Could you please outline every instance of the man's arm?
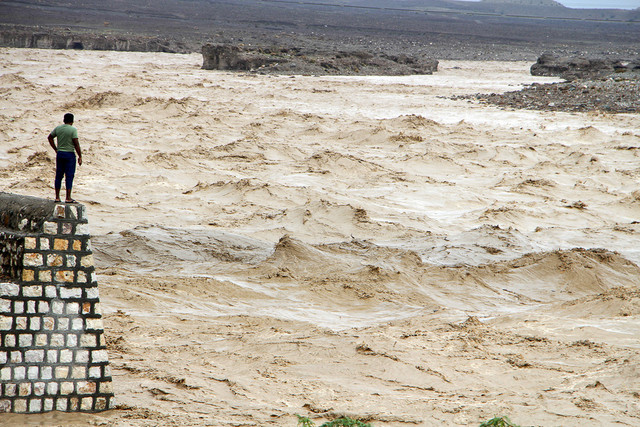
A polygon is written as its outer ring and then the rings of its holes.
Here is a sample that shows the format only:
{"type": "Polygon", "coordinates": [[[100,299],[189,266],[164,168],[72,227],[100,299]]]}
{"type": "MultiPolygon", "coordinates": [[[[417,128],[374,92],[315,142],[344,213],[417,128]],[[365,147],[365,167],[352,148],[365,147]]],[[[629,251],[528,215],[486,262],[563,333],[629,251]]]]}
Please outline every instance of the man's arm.
{"type": "Polygon", "coordinates": [[[48,136],[48,140],[51,146],[54,150],[56,152],[57,152],[57,148],[54,141],[54,137],[50,134],[48,136]]]}
{"type": "Polygon", "coordinates": [[[82,156],[78,138],[73,138],[72,140],[74,144],[75,149],[78,156],[78,164],[81,165],[82,165],[82,156]]]}

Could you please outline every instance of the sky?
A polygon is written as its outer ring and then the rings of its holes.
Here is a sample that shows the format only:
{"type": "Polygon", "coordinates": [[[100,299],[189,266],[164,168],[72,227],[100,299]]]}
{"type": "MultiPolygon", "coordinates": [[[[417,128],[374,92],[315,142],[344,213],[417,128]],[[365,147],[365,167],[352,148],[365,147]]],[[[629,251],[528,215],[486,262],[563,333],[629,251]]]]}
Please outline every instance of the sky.
{"type": "Polygon", "coordinates": [[[567,7],[576,8],[610,8],[633,9],[640,7],[640,0],[555,0],[567,7]]]}
{"type": "MultiPolygon", "coordinates": [[[[565,6],[572,8],[608,8],[631,9],[640,8],[640,0],[555,0],[565,6]]],[[[469,1],[482,1],[480,0],[466,0],[469,1]]]]}

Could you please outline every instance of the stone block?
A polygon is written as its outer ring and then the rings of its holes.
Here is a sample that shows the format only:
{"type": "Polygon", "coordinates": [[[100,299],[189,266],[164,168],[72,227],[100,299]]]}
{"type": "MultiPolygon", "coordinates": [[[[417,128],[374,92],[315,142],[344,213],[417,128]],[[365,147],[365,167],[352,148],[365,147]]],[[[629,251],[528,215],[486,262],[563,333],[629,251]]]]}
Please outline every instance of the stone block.
{"type": "Polygon", "coordinates": [[[69,328],[69,318],[63,317],[65,318],[58,318],[58,329],[61,330],[68,330],[69,328]]]}
{"type": "Polygon", "coordinates": [[[0,299],[0,313],[10,313],[12,305],[10,300],[6,299],[0,299]]]}
{"type": "Polygon", "coordinates": [[[33,285],[31,286],[23,286],[22,289],[22,296],[32,298],[37,297],[41,297],[43,294],[43,286],[41,285],[33,285]]]}
{"type": "Polygon", "coordinates": [[[49,412],[47,411],[52,411],[54,407],[54,400],[51,398],[46,398],[45,397],[44,402],[43,410],[49,412]]]}
{"type": "Polygon", "coordinates": [[[85,289],[86,295],[88,299],[98,299],[99,297],[99,295],[98,288],[94,286],[95,287],[90,287],[85,289]]]}
{"type": "Polygon", "coordinates": [[[77,411],[78,409],[79,398],[75,397],[71,397],[69,400],[69,410],[72,411],[77,411]]]}
{"type": "Polygon", "coordinates": [[[50,380],[52,379],[52,375],[53,369],[51,366],[42,366],[40,370],[40,379],[45,380],[50,380]]]}
{"type": "Polygon", "coordinates": [[[68,250],[69,244],[69,240],[61,238],[55,238],[54,241],[54,250],[59,251],[64,251],[68,250]]]}
{"type": "Polygon", "coordinates": [[[93,398],[91,397],[83,397],[81,400],[80,409],[83,411],[90,411],[92,410],[93,402],[93,398]]]}
{"type": "Polygon", "coordinates": [[[71,219],[78,219],[78,208],[75,206],[69,205],[68,207],[67,205],[68,213],[68,218],[71,219]]]}
{"type": "Polygon", "coordinates": [[[62,334],[52,334],[50,338],[50,343],[49,345],[53,347],[60,347],[64,346],[64,335],[62,334]]]}
{"type": "MultiPolygon", "coordinates": [[[[30,314],[36,313],[36,301],[34,300],[31,300],[27,301],[27,313],[32,313],[30,314]]],[[[24,292],[23,290],[23,294],[24,296],[24,292]]]]}
{"type": "Polygon", "coordinates": [[[53,216],[57,218],[62,218],[64,219],[66,215],[65,214],[65,205],[56,205],[54,208],[53,216]]]}
{"type": "Polygon", "coordinates": [[[46,301],[39,301],[38,304],[38,313],[42,314],[46,314],[49,313],[50,309],[49,303],[46,301]]]}
{"type": "MultiPolygon", "coordinates": [[[[56,298],[58,297],[57,288],[55,285],[49,285],[45,287],[45,293],[46,297],[51,298],[56,298]]],[[[48,280],[45,281],[50,281],[51,279],[51,272],[47,270],[48,276],[43,277],[46,278],[48,277],[48,280]]],[[[42,278],[41,281],[43,281],[42,278]]]]}
{"type": "Polygon", "coordinates": [[[9,400],[0,400],[0,413],[6,413],[11,412],[11,401],[9,400]]]}
{"type": "Polygon", "coordinates": [[[33,336],[30,334],[20,334],[19,337],[19,346],[22,347],[29,347],[32,345],[33,341],[33,336]]]}
{"type": "Polygon", "coordinates": [[[74,251],[78,252],[82,250],[82,241],[80,240],[75,239],[73,242],[73,246],[72,246],[74,251]]]}
{"type": "Polygon", "coordinates": [[[32,390],[31,383],[27,382],[23,382],[25,383],[20,383],[18,386],[18,396],[24,397],[30,395],[32,390]]]}
{"type": "Polygon", "coordinates": [[[83,271],[78,271],[77,273],[76,282],[80,284],[84,284],[88,282],[86,273],[83,271]]]}
{"type": "Polygon", "coordinates": [[[13,397],[17,395],[17,384],[11,383],[5,383],[5,396],[9,397],[13,397]]]}
{"type": "Polygon", "coordinates": [[[60,298],[64,299],[77,298],[81,298],[82,294],[82,288],[76,287],[70,287],[64,286],[59,289],[60,298]]]}
{"type": "Polygon", "coordinates": [[[0,365],[4,365],[7,363],[8,359],[8,351],[4,350],[0,350],[0,365]]]}
{"type": "Polygon", "coordinates": [[[31,317],[30,320],[30,328],[32,331],[36,331],[40,330],[41,324],[41,318],[39,317],[31,317]]]}
{"type": "Polygon", "coordinates": [[[91,311],[92,303],[88,302],[83,302],[82,305],[82,314],[87,314],[91,313],[91,311]]]}
{"type": "Polygon", "coordinates": [[[89,225],[87,224],[78,224],[76,227],[76,235],[89,235],[89,225]]]}
{"type": "Polygon", "coordinates": [[[28,323],[27,317],[16,317],[15,322],[15,329],[19,330],[23,330],[27,329],[27,321],[28,323]]]}
{"type": "Polygon", "coordinates": [[[49,250],[50,248],[50,243],[49,238],[43,237],[42,237],[39,239],[40,243],[40,250],[49,250]]]}
{"type": "Polygon", "coordinates": [[[113,386],[111,381],[108,381],[100,383],[100,393],[106,394],[110,394],[113,393],[113,386]]]}
{"type": "Polygon", "coordinates": [[[47,257],[47,265],[51,267],[59,267],[63,265],[63,259],[61,255],[57,254],[48,254],[47,257]]]}
{"type": "Polygon", "coordinates": [[[65,311],[67,314],[71,314],[75,315],[79,314],[80,308],[80,307],[79,303],[75,302],[70,302],[68,303],[67,303],[65,311]]]}
{"type": "Polygon", "coordinates": [[[73,361],[73,351],[68,349],[64,349],[60,351],[60,357],[59,359],[61,363],[72,363],[73,361]]]}
{"type": "Polygon", "coordinates": [[[12,368],[10,367],[4,367],[0,368],[0,380],[4,382],[11,381],[12,379],[12,368]]]}
{"type": "Polygon", "coordinates": [[[79,317],[72,319],[72,327],[71,329],[75,331],[82,331],[84,328],[84,322],[83,318],[79,317]]]}
{"type": "Polygon", "coordinates": [[[89,351],[87,350],[77,350],[76,353],[75,358],[75,362],[78,363],[83,363],[85,364],[89,362],[89,351]]]}
{"type": "Polygon", "coordinates": [[[18,413],[26,413],[27,411],[27,400],[25,399],[16,399],[14,402],[14,407],[13,412],[18,413]]]}
{"type": "Polygon", "coordinates": [[[62,224],[62,233],[66,235],[74,234],[73,233],[73,225],[70,223],[66,222],[62,224]]]}
{"type": "Polygon", "coordinates": [[[28,379],[38,379],[39,377],[39,367],[37,366],[29,366],[27,370],[27,375],[28,379]]]}
{"type": "Polygon", "coordinates": [[[91,353],[92,363],[100,363],[107,362],[108,360],[108,355],[106,350],[92,350],[91,353]]]}
{"type": "Polygon", "coordinates": [[[25,356],[24,358],[25,362],[32,363],[37,363],[44,362],[45,352],[44,350],[29,350],[25,351],[25,356]]]}
{"type": "Polygon", "coordinates": [[[97,345],[97,338],[95,334],[82,334],[80,338],[80,346],[83,347],[96,347],[97,345]]]}
{"type": "Polygon", "coordinates": [[[67,366],[59,366],[55,367],[55,378],[58,379],[67,379],[69,374],[69,367],[67,366]]]}
{"type": "Polygon", "coordinates": [[[11,351],[10,354],[10,363],[17,364],[22,362],[22,353],[19,351],[11,351]]]}
{"type": "Polygon", "coordinates": [[[0,315],[0,330],[11,330],[13,327],[13,317],[7,316],[2,315],[1,317],[0,315]]]}
{"type": "Polygon", "coordinates": [[[75,379],[81,379],[86,378],[86,368],[83,366],[74,366],[72,369],[72,378],[75,379]]]}
{"type": "Polygon", "coordinates": [[[47,385],[47,393],[50,395],[56,395],[58,392],[59,386],[57,382],[49,382],[47,385]]]}
{"type": "Polygon", "coordinates": [[[0,296],[18,296],[20,291],[20,287],[18,284],[10,283],[0,283],[0,296]]]}
{"type": "Polygon", "coordinates": [[[102,397],[97,397],[95,403],[95,410],[105,410],[107,407],[107,402],[106,398],[102,397]]]}
{"type": "Polygon", "coordinates": [[[56,222],[48,221],[43,223],[43,232],[46,234],[54,235],[58,234],[58,223],[56,222]]]}
{"type": "Polygon", "coordinates": [[[7,334],[4,339],[5,347],[9,347],[9,348],[17,346],[16,345],[16,335],[11,334],[7,334]]]}
{"type": "Polygon", "coordinates": [[[41,412],[42,410],[42,400],[40,399],[30,399],[29,406],[29,412],[34,413],[41,412]]]}
{"type": "MultiPolygon", "coordinates": [[[[42,282],[51,282],[52,278],[52,272],[49,270],[40,270],[38,273],[38,280],[42,282]]],[[[53,290],[55,290],[55,287],[53,287],[53,290]]],[[[56,295],[52,296],[55,297],[55,296],[56,295]]],[[[52,287],[47,287],[50,288],[52,287]]]]}
{"type": "Polygon", "coordinates": [[[14,301],[14,310],[13,310],[15,314],[19,314],[24,312],[24,301],[14,301]]]}
{"type": "Polygon", "coordinates": [[[34,267],[38,267],[43,265],[43,258],[42,254],[38,253],[25,253],[23,257],[23,265],[25,266],[34,267]]]}
{"type": "Polygon", "coordinates": [[[61,270],[56,272],[55,277],[56,281],[60,283],[72,283],[74,279],[74,272],[70,270],[61,270]]]}
{"type": "Polygon", "coordinates": [[[72,382],[62,382],[60,386],[60,394],[63,395],[68,395],[74,392],[74,383],[72,382]]]}
{"type": "Polygon", "coordinates": [[[103,330],[103,323],[101,318],[87,318],[86,321],[86,328],[92,330],[103,330]]]}
{"type": "Polygon", "coordinates": [[[83,256],[81,259],[81,266],[85,268],[91,267],[94,265],[93,256],[92,254],[90,254],[83,256]]]}
{"type": "Polygon", "coordinates": [[[66,412],[68,407],[68,399],[59,398],[57,399],[56,400],[56,409],[57,411],[66,412]]]}
{"type": "Polygon", "coordinates": [[[22,366],[15,366],[13,370],[13,379],[14,381],[18,381],[26,379],[27,372],[26,371],[26,367],[22,366]]]}
{"type": "Polygon", "coordinates": [[[35,250],[37,247],[37,238],[35,237],[25,237],[24,246],[25,249],[28,250],[35,250]]]}
{"type": "Polygon", "coordinates": [[[48,335],[46,334],[36,334],[35,339],[35,346],[40,347],[42,347],[47,346],[48,342],[48,335]]]}
{"type": "Polygon", "coordinates": [[[22,281],[25,282],[30,282],[35,280],[35,274],[34,270],[24,268],[22,274],[22,281]]]}
{"type": "Polygon", "coordinates": [[[46,386],[44,382],[35,382],[32,387],[33,389],[33,394],[37,396],[41,396],[44,394],[45,390],[45,386],[46,386]]]}
{"type": "Polygon", "coordinates": [[[52,317],[47,317],[43,318],[43,328],[44,330],[48,330],[50,331],[54,329],[55,323],[55,319],[52,317]]]}
{"type": "Polygon", "coordinates": [[[76,256],[74,255],[67,255],[66,258],[66,266],[69,267],[75,267],[76,265],[76,256]]]}
{"type": "Polygon", "coordinates": [[[62,314],[64,310],[64,303],[61,301],[53,301],[52,306],[52,312],[55,314],[62,314]]]}
{"type": "Polygon", "coordinates": [[[47,349],[47,363],[54,364],[58,362],[58,351],[49,349],[48,351],[47,349]]]}
{"type": "Polygon", "coordinates": [[[88,374],[89,378],[100,378],[102,375],[100,366],[92,366],[94,367],[90,367],[89,370],[88,374]]]}
{"type": "Polygon", "coordinates": [[[70,334],[66,336],[66,347],[69,348],[73,348],[77,347],[77,336],[72,334],[70,334]]]}

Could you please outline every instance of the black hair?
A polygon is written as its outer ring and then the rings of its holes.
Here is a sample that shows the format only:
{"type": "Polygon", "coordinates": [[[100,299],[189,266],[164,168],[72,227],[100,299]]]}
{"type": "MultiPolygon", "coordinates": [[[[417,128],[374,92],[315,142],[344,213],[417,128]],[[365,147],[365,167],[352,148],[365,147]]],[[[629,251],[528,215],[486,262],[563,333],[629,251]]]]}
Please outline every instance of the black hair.
{"type": "Polygon", "coordinates": [[[66,124],[70,124],[74,122],[74,115],[70,113],[66,113],[64,116],[63,122],[66,124]]]}

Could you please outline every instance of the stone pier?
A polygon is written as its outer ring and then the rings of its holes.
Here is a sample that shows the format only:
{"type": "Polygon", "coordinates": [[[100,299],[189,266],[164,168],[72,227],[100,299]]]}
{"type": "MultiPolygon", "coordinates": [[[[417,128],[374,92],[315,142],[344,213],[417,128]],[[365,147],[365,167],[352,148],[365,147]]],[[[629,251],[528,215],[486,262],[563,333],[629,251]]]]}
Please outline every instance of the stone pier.
{"type": "Polygon", "coordinates": [[[103,411],[113,407],[114,403],[111,376],[104,335],[97,281],[95,276],[86,209],[84,205],[57,203],[52,201],[0,192],[0,412],[35,413],[55,410],[89,412],[103,411]]]}

